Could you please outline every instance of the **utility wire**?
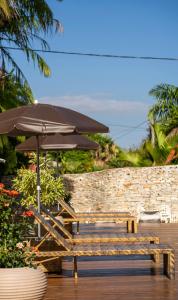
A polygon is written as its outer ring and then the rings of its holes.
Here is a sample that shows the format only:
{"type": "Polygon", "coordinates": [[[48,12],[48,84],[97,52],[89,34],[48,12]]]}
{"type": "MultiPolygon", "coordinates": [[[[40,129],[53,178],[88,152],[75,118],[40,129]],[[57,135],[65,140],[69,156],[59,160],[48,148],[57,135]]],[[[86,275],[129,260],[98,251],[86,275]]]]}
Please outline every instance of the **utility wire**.
{"type": "Polygon", "coordinates": [[[107,124],[107,126],[114,127],[119,127],[127,129],[139,129],[144,130],[147,128],[143,127],[131,126],[127,125],[117,124],[107,124]]]}
{"type": "Polygon", "coordinates": [[[134,132],[136,128],[137,129],[142,125],[148,122],[146,121],[144,121],[140,123],[132,129],[120,135],[115,137],[115,139],[119,139],[133,132],[133,130],[134,132]]]}
{"type": "Polygon", "coordinates": [[[72,55],[81,56],[98,57],[103,58],[107,58],[126,59],[145,60],[152,60],[169,61],[174,61],[178,62],[178,58],[174,57],[162,57],[144,56],[139,56],[123,55],[107,54],[103,54],[79,52],[68,51],[50,50],[40,49],[24,48],[16,47],[4,46],[0,46],[0,48],[5,48],[5,49],[21,51],[28,50],[28,49],[37,52],[47,53],[56,54],[72,55]]]}

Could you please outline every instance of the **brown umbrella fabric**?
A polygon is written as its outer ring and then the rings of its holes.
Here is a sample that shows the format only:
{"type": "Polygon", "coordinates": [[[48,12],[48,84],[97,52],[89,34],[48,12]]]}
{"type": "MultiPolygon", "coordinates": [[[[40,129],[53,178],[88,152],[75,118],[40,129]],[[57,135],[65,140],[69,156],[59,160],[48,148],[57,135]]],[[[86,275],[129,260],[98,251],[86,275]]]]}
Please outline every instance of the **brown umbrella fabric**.
{"type": "Polygon", "coordinates": [[[0,134],[5,134],[14,136],[17,135],[31,135],[56,133],[67,133],[71,132],[76,131],[80,133],[95,133],[99,132],[101,133],[108,132],[109,128],[102,124],[82,114],[64,107],[59,107],[47,104],[31,104],[33,105],[22,106],[8,110],[0,114],[0,134]]]}
{"type": "MultiPolygon", "coordinates": [[[[29,136],[34,135],[49,134],[53,134],[57,132],[64,133],[69,133],[74,132],[75,128],[75,126],[62,124],[60,123],[51,122],[38,119],[23,117],[16,117],[16,118],[0,121],[0,134],[6,134],[10,136],[15,136],[22,135],[29,136]]],[[[1,118],[1,113],[0,116],[1,118]]]]}
{"type": "MultiPolygon", "coordinates": [[[[99,146],[98,144],[94,142],[83,136],[75,134],[62,135],[60,134],[54,134],[56,135],[44,136],[40,136],[39,139],[39,146],[40,150],[48,151],[67,150],[77,149],[84,150],[94,150],[98,148],[99,146]]],[[[27,152],[30,151],[36,151],[37,149],[37,141],[35,137],[30,137],[24,142],[18,145],[16,148],[17,151],[27,152]]]]}

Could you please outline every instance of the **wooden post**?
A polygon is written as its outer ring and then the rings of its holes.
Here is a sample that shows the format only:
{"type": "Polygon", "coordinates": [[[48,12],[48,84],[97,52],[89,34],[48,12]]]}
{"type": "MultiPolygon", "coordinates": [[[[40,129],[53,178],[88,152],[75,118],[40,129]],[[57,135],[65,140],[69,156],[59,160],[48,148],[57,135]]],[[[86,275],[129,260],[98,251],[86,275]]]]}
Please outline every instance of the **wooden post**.
{"type": "Polygon", "coordinates": [[[77,234],[79,234],[80,229],[80,225],[78,220],[77,225],[77,234]]]}
{"type": "Polygon", "coordinates": [[[127,231],[128,233],[132,233],[132,225],[130,220],[128,220],[127,223],[127,231]]]}
{"type": "Polygon", "coordinates": [[[137,224],[136,220],[132,220],[132,233],[137,233],[138,229],[137,231],[137,224]]]}
{"type": "Polygon", "coordinates": [[[73,259],[74,265],[74,278],[77,279],[78,277],[77,263],[77,258],[75,255],[73,259]]]}
{"type": "MultiPolygon", "coordinates": [[[[156,263],[159,264],[160,262],[160,254],[158,253],[153,254],[151,255],[151,259],[156,263]]],[[[155,244],[155,242],[154,241],[150,241],[150,244],[155,244]]]]}
{"type": "Polygon", "coordinates": [[[170,253],[164,253],[163,256],[163,262],[164,274],[168,276],[168,278],[173,279],[175,278],[175,262],[174,253],[172,252],[168,252],[170,253]]]}

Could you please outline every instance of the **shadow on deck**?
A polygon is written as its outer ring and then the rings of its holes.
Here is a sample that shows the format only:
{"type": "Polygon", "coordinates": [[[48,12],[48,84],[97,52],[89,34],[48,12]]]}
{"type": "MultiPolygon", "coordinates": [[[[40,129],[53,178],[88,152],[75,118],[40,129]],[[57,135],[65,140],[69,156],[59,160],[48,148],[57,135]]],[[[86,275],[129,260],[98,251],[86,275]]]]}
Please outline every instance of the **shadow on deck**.
{"type": "MultiPolygon", "coordinates": [[[[79,272],[79,277],[76,281],[72,276],[72,262],[70,258],[64,259],[63,268],[63,274],[54,276],[50,275],[48,279],[48,288],[45,300],[54,300],[58,299],[63,300],[145,300],[178,300],[178,224],[150,224],[152,223],[146,224],[143,223],[139,225],[139,232],[153,232],[159,236],[160,236],[160,242],[170,244],[176,251],[176,280],[170,280],[162,274],[162,263],[155,268],[153,268],[153,262],[146,257],[145,260],[138,260],[138,256],[131,260],[129,257],[103,257],[79,258],[78,266],[79,272]]],[[[124,232],[125,230],[122,224],[110,224],[107,228],[105,224],[105,232],[124,232]]],[[[88,228],[94,232],[102,232],[101,224],[84,226],[83,225],[82,231],[86,233],[88,228]]]]}

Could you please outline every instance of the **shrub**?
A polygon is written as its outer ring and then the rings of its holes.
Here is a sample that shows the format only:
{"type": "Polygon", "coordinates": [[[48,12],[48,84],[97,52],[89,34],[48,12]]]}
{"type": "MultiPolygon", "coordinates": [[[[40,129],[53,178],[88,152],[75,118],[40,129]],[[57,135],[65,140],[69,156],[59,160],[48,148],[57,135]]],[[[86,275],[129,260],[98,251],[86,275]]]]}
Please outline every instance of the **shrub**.
{"type": "MultiPolygon", "coordinates": [[[[17,175],[13,181],[13,187],[18,190],[21,194],[21,203],[27,207],[31,205],[37,206],[37,173],[32,170],[22,168],[17,171],[17,175]]],[[[65,194],[63,182],[62,177],[54,178],[53,173],[53,171],[48,169],[41,169],[40,173],[41,181],[41,203],[42,203],[46,206],[54,205],[56,203],[58,199],[62,197],[63,198],[65,194]]]]}

